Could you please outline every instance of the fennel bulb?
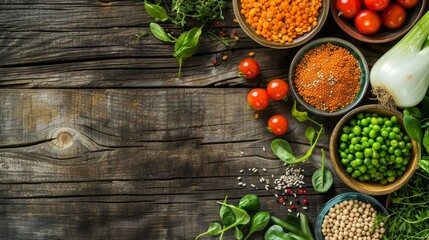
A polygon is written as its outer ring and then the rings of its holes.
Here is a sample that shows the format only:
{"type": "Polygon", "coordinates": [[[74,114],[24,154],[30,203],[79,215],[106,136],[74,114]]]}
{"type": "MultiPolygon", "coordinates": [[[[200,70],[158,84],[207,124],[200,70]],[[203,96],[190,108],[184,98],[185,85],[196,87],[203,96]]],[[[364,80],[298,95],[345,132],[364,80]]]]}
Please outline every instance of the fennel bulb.
{"type": "Polygon", "coordinates": [[[403,108],[415,106],[422,100],[426,93],[429,85],[429,10],[424,15],[410,31],[392,48],[381,57],[374,65],[370,73],[370,82],[372,87],[372,91],[376,96],[380,103],[389,107],[398,107],[403,108]]]}

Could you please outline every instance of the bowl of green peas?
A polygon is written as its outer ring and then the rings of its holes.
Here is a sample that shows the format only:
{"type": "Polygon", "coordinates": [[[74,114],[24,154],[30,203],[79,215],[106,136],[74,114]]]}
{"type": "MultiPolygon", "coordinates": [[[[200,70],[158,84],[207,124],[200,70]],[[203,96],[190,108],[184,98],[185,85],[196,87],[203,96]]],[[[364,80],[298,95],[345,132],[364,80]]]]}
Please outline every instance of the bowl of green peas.
{"type": "Polygon", "coordinates": [[[330,140],[330,156],[334,170],[343,182],[353,189],[362,193],[373,195],[385,195],[397,190],[407,183],[419,165],[418,160],[418,143],[411,139],[404,127],[403,120],[403,116],[399,111],[387,108],[379,104],[370,104],[361,106],[352,110],[348,113],[338,122],[333,131],[330,140]]]}

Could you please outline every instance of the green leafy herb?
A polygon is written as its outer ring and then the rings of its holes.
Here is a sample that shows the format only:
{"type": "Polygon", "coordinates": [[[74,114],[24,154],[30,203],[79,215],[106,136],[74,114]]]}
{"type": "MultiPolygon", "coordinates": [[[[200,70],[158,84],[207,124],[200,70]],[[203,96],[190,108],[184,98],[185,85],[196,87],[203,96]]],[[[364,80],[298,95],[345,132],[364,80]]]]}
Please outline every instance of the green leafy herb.
{"type": "Polygon", "coordinates": [[[298,111],[296,107],[296,102],[294,99],[294,104],[292,108],[292,116],[297,120],[301,122],[310,121],[319,126],[320,128],[318,132],[312,127],[308,127],[305,132],[305,136],[310,142],[310,147],[307,152],[304,156],[298,158],[293,155],[292,150],[289,143],[285,140],[281,139],[277,139],[273,140],[271,144],[271,148],[274,154],[281,160],[288,164],[295,164],[304,161],[309,158],[312,154],[315,147],[321,135],[324,131],[324,128],[322,124],[320,124],[308,116],[307,112],[298,111]]]}
{"type": "Polygon", "coordinates": [[[242,209],[249,212],[251,211],[255,211],[259,210],[260,206],[260,200],[258,196],[254,194],[247,194],[240,199],[238,206],[238,208],[242,209]]]}
{"type": "Polygon", "coordinates": [[[179,61],[179,72],[178,76],[180,77],[183,60],[184,59],[191,57],[198,49],[198,45],[200,41],[200,37],[202,32],[201,27],[199,28],[195,27],[190,30],[191,31],[186,31],[182,33],[178,39],[175,44],[175,50],[174,57],[176,57],[179,61]]]}
{"type": "Polygon", "coordinates": [[[428,127],[425,131],[422,142],[422,144],[428,154],[429,152],[429,129],[428,127]]]}
{"type": "Polygon", "coordinates": [[[175,21],[183,27],[187,25],[188,22],[198,22],[203,25],[211,21],[219,19],[224,19],[223,12],[227,7],[227,2],[224,0],[173,0],[171,4],[172,6],[172,10],[175,14],[175,21]]]}
{"type": "Polygon", "coordinates": [[[429,120],[428,118],[429,114],[429,110],[428,106],[422,105],[426,100],[429,104],[429,100],[426,96],[419,105],[423,110],[422,112],[418,107],[407,108],[403,111],[404,115],[404,126],[407,132],[412,139],[416,141],[418,146],[419,166],[425,170],[429,173],[429,169],[426,158],[429,158],[428,153],[429,155],[429,120]]]}
{"type": "Polygon", "coordinates": [[[242,238],[244,237],[242,232],[236,225],[234,232],[234,237],[238,240],[244,239],[242,238]]]}
{"type": "Polygon", "coordinates": [[[320,169],[316,170],[313,174],[312,178],[312,182],[313,188],[317,191],[322,193],[327,192],[332,185],[333,183],[333,176],[331,172],[329,170],[325,169],[325,156],[324,151],[325,150],[321,149],[322,155],[322,165],[320,169]]]}
{"type": "Polygon", "coordinates": [[[253,233],[257,231],[261,231],[265,229],[268,224],[269,223],[271,214],[269,212],[265,211],[260,211],[255,214],[252,219],[250,229],[245,239],[245,240],[249,238],[253,233]]]}
{"type": "Polygon", "coordinates": [[[144,6],[146,11],[150,16],[156,20],[164,22],[165,21],[169,20],[170,18],[164,8],[158,5],[150,3],[145,0],[144,2],[144,6]]]}
{"type": "Polygon", "coordinates": [[[236,226],[240,225],[244,225],[250,222],[250,217],[246,211],[237,207],[233,205],[224,203],[222,202],[218,202],[218,204],[225,206],[231,209],[235,216],[235,222],[228,226],[221,230],[223,231],[219,232],[222,233],[236,226]]]}
{"type": "Polygon", "coordinates": [[[404,118],[404,126],[407,132],[414,141],[420,142],[422,138],[423,132],[420,123],[418,119],[410,115],[405,115],[404,118]]]}
{"type": "Polygon", "coordinates": [[[162,41],[172,43],[176,41],[175,39],[171,38],[159,24],[153,22],[151,23],[150,24],[150,29],[153,35],[158,39],[162,41]]]}
{"type": "Polygon", "coordinates": [[[274,154],[281,160],[287,163],[289,162],[293,162],[296,159],[292,153],[292,149],[288,141],[287,141],[283,139],[276,139],[271,142],[271,148],[274,154]]]}
{"type": "Polygon", "coordinates": [[[377,219],[382,218],[377,221],[387,221],[388,228],[385,233],[384,239],[399,239],[404,240],[425,239],[429,239],[429,201],[428,203],[429,195],[429,174],[421,169],[418,169],[413,176],[405,186],[391,194],[391,199],[392,203],[388,210],[389,210],[390,214],[386,216],[378,216],[377,219]]]}
{"type": "Polygon", "coordinates": [[[283,228],[278,225],[273,225],[265,232],[264,239],[267,240],[293,240],[289,235],[283,231],[283,228]]]}
{"type": "Polygon", "coordinates": [[[195,240],[201,237],[202,236],[207,235],[216,236],[220,234],[221,232],[221,228],[222,228],[220,224],[216,222],[211,222],[213,223],[210,223],[207,231],[203,233],[202,233],[195,238],[195,240]]]}

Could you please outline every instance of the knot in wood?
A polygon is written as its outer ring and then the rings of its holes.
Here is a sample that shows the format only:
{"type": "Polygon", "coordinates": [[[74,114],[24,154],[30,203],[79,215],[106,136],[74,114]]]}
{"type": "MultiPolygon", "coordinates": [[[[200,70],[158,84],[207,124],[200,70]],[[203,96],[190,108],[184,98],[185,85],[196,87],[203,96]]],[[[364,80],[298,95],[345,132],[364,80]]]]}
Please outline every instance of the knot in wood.
{"type": "Polygon", "coordinates": [[[56,147],[62,149],[64,149],[70,147],[73,143],[73,136],[71,133],[67,132],[59,132],[52,141],[52,144],[56,147]]]}

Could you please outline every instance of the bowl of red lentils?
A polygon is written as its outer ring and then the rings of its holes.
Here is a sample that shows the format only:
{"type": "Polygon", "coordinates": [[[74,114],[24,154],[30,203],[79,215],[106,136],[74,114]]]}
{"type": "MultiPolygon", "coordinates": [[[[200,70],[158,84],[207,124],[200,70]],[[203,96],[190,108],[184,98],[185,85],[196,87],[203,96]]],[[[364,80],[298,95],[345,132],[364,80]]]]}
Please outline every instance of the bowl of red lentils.
{"type": "Polygon", "coordinates": [[[365,95],[369,84],[369,71],[367,63],[362,53],[352,44],[342,39],[329,37],[330,38],[321,38],[310,42],[301,48],[297,53],[291,63],[289,71],[289,83],[292,94],[297,101],[310,112],[326,117],[339,116],[344,114],[359,104],[365,95]]]}
{"type": "Polygon", "coordinates": [[[234,0],[233,3],[234,14],[239,24],[245,33],[256,42],[264,46],[272,48],[283,49],[295,47],[303,44],[313,38],[323,26],[329,13],[329,0],[319,0],[305,1],[293,0],[289,1],[277,0],[234,0]]]}
{"type": "Polygon", "coordinates": [[[320,212],[316,220],[315,227],[315,234],[316,240],[330,240],[353,239],[360,239],[381,240],[388,226],[383,222],[376,221],[377,215],[388,215],[387,211],[379,201],[368,195],[357,192],[346,192],[336,196],[327,202],[320,212]]]}

